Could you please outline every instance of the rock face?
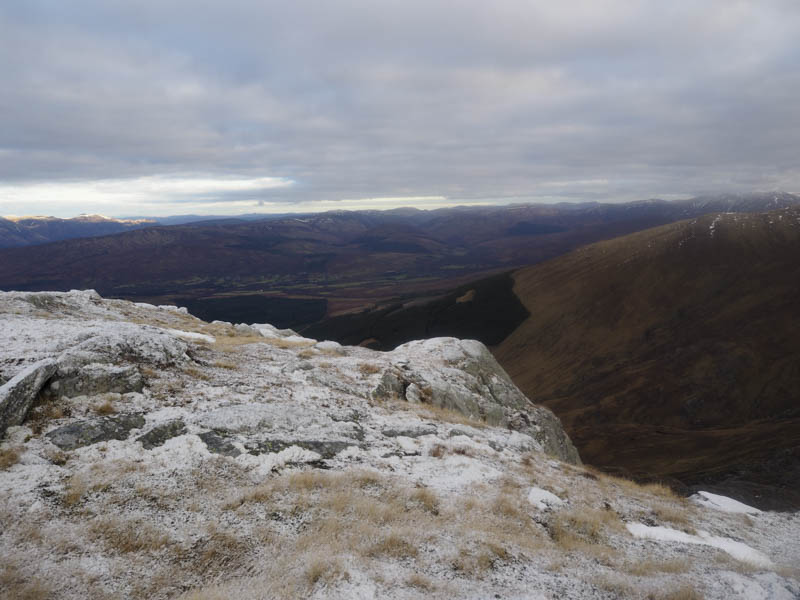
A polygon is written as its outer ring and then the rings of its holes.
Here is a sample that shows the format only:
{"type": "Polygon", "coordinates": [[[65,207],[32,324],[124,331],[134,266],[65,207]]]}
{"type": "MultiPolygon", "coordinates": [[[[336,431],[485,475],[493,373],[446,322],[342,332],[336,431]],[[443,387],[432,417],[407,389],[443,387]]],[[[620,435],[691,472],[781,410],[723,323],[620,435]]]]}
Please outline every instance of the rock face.
{"type": "Polygon", "coordinates": [[[141,443],[144,449],[148,450],[161,446],[168,440],[186,433],[187,431],[184,421],[180,419],[173,419],[160,424],[154,427],[146,433],[137,438],[137,441],[141,443]]]}
{"type": "Polygon", "coordinates": [[[143,427],[145,423],[144,417],[139,414],[124,414],[112,417],[105,417],[91,420],[74,422],[56,429],[46,434],[47,438],[62,450],[71,450],[104,441],[113,440],[123,440],[127,438],[131,430],[143,427]]]}
{"type": "Polygon", "coordinates": [[[387,354],[394,358],[390,367],[383,372],[380,382],[371,394],[374,399],[403,399],[412,403],[427,403],[457,412],[474,419],[529,435],[535,439],[553,456],[570,463],[580,463],[579,456],[555,415],[547,409],[532,404],[519,390],[483,344],[473,340],[460,340],[453,338],[437,338],[407,343],[387,354]]]}
{"type": "Polygon", "coordinates": [[[54,380],[48,388],[51,393],[57,396],[64,396],[68,397],[96,395],[106,393],[116,393],[123,394],[133,392],[142,392],[144,381],[136,365],[119,366],[94,363],[80,368],[67,369],[62,366],[59,370],[59,378],[54,380]]]}
{"type": "Polygon", "coordinates": [[[52,359],[46,359],[28,367],[14,377],[0,388],[0,439],[4,435],[7,428],[15,425],[19,425],[23,422],[41,390],[50,377],[57,371],[57,362],[52,359]]]}

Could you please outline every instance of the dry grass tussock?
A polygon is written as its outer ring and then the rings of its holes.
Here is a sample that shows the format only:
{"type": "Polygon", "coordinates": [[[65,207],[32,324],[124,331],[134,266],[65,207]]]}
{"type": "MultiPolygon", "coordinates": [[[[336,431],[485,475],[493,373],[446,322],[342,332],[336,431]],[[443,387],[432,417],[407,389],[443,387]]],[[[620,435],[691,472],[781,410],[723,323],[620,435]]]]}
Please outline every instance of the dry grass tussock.
{"type": "Polygon", "coordinates": [[[111,516],[101,516],[90,522],[88,526],[88,532],[93,539],[103,542],[109,549],[121,553],[129,553],[156,552],[168,546],[171,542],[170,537],[161,529],[143,519],[127,519],[111,516]]]}
{"type": "Polygon", "coordinates": [[[218,368],[226,369],[231,370],[236,370],[240,367],[236,363],[228,360],[218,360],[214,362],[214,366],[218,368]]]}
{"type": "Polygon", "coordinates": [[[87,470],[73,474],[65,481],[62,501],[66,507],[74,506],[81,502],[87,494],[109,491],[115,485],[125,480],[131,475],[142,470],[144,466],[131,461],[119,461],[112,464],[99,463],[94,465],[87,470]]]}
{"type": "Polygon", "coordinates": [[[216,350],[220,352],[229,352],[234,351],[245,345],[260,343],[268,343],[272,340],[259,335],[244,335],[240,336],[219,336],[215,337],[215,342],[211,346],[216,350]]]}
{"type": "MultiPolygon", "coordinates": [[[[361,470],[338,472],[310,470],[287,473],[241,492],[223,504],[223,510],[236,512],[240,518],[262,514],[266,508],[278,522],[296,522],[300,524],[297,534],[274,539],[267,537],[267,543],[281,543],[280,560],[270,567],[269,572],[275,571],[275,577],[269,579],[276,588],[271,593],[285,597],[306,596],[313,588],[332,585],[337,581],[347,579],[349,574],[344,566],[346,557],[355,557],[358,563],[385,559],[418,560],[421,545],[427,543],[430,532],[440,532],[439,500],[433,492],[424,488],[408,488],[396,485],[376,472],[361,470]]],[[[185,598],[213,598],[197,592],[185,598]]]]}
{"type": "Polygon", "coordinates": [[[111,399],[107,398],[101,403],[96,405],[92,408],[94,413],[101,416],[105,416],[115,414],[117,410],[113,403],[111,399]]]}
{"type": "Polygon", "coordinates": [[[641,499],[651,499],[656,498],[681,503],[687,503],[686,499],[679,495],[671,488],[663,483],[653,482],[640,484],[633,480],[608,474],[591,467],[585,467],[584,471],[597,479],[602,486],[613,488],[623,491],[627,495],[641,499]]]}
{"type": "Polygon", "coordinates": [[[622,567],[627,573],[635,576],[648,577],[662,573],[679,574],[690,571],[691,565],[687,559],[666,559],[662,560],[647,557],[635,562],[626,564],[622,567]]]}
{"type": "Polygon", "coordinates": [[[16,447],[7,447],[0,450],[0,470],[5,470],[18,463],[20,458],[20,449],[16,447]]]}
{"type": "Polygon", "coordinates": [[[468,416],[455,410],[450,409],[427,403],[416,404],[404,403],[398,403],[397,408],[401,410],[410,410],[415,412],[421,417],[454,424],[464,425],[479,429],[485,429],[488,425],[478,417],[468,416]]]}
{"type": "Polygon", "coordinates": [[[206,381],[210,381],[211,377],[206,371],[193,365],[187,365],[182,368],[183,372],[195,379],[206,381]]]}
{"type": "Polygon", "coordinates": [[[0,566],[0,597],[17,600],[45,600],[53,597],[53,587],[47,582],[42,580],[37,577],[31,577],[25,573],[21,566],[12,561],[4,561],[4,564],[0,566]]]}
{"type": "Polygon", "coordinates": [[[690,584],[683,584],[675,588],[668,590],[652,593],[648,595],[648,600],[704,600],[704,595],[696,590],[696,588],[690,584]]]}
{"type": "Polygon", "coordinates": [[[587,546],[606,545],[609,532],[620,532],[624,531],[624,526],[618,515],[613,510],[597,509],[582,506],[571,509],[560,511],[551,515],[548,524],[548,530],[553,541],[564,551],[585,551],[587,546]]]}
{"type": "MultiPolygon", "coordinates": [[[[475,557],[476,565],[494,565],[497,558],[505,558],[506,554],[522,553],[530,557],[536,556],[553,543],[547,537],[544,529],[533,519],[530,504],[521,490],[510,487],[500,487],[478,484],[473,486],[443,510],[446,520],[467,545],[467,555],[475,557]],[[479,557],[487,555],[491,560],[479,557]],[[496,550],[502,547],[502,553],[496,550]]],[[[465,564],[465,554],[459,551],[460,559],[456,558],[455,563],[465,564]]]]}
{"type": "MultiPolygon", "coordinates": [[[[519,486],[503,485],[463,495],[461,503],[447,504],[429,488],[402,486],[374,471],[353,469],[341,472],[310,470],[292,472],[276,477],[238,493],[222,505],[223,511],[234,511],[240,519],[262,515],[266,509],[275,523],[297,523],[297,534],[268,538],[266,544],[281,543],[279,557],[259,579],[263,595],[265,582],[270,586],[268,595],[282,597],[305,597],[314,590],[322,590],[350,577],[347,565],[354,564],[363,570],[376,561],[395,560],[408,565],[417,575],[392,583],[427,591],[438,589],[438,584],[428,573],[449,569],[466,578],[483,577],[503,562],[510,560],[514,552],[540,550],[547,541],[538,526],[530,517],[528,504],[519,486]],[[451,548],[451,554],[429,551],[434,548],[451,548]]],[[[240,587],[217,586],[185,594],[185,600],[206,600],[236,593],[241,597],[252,597],[240,587]]]]}
{"type": "Polygon", "coordinates": [[[358,368],[361,374],[365,375],[369,375],[378,373],[382,370],[380,366],[373,363],[364,362],[360,364],[358,368]]]}
{"type": "Polygon", "coordinates": [[[60,419],[69,416],[71,411],[64,400],[57,400],[40,396],[39,400],[30,411],[24,424],[31,429],[34,434],[39,434],[49,425],[51,421],[60,419]]]}

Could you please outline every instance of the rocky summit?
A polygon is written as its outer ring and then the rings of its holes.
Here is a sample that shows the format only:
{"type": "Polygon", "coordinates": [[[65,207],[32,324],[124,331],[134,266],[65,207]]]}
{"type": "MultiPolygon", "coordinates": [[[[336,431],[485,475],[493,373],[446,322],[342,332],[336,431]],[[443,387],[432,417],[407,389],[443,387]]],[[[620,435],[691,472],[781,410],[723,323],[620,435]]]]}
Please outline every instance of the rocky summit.
{"type": "Polygon", "coordinates": [[[800,518],[794,513],[764,512],[705,491],[687,499],[658,484],[642,486],[586,468],[553,412],[530,403],[480,342],[445,338],[409,342],[388,353],[311,339],[265,324],[207,323],[178,308],[104,299],[92,291],[0,293],[0,596],[11,598],[433,598],[797,598],[800,594],[800,518]]]}

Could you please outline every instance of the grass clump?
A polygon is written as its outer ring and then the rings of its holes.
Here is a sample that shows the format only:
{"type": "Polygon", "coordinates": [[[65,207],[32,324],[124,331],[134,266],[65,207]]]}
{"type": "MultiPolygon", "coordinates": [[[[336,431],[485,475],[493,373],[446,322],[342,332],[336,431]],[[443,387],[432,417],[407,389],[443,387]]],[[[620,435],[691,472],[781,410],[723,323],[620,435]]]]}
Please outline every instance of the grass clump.
{"type": "Polygon", "coordinates": [[[108,398],[102,403],[94,406],[93,409],[94,413],[101,416],[105,416],[117,413],[117,411],[112,401],[108,398]]]}
{"type": "Polygon", "coordinates": [[[94,539],[102,541],[108,547],[122,554],[130,553],[155,552],[165,547],[171,543],[170,538],[162,530],[151,524],[140,519],[124,519],[112,516],[103,516],[97,518],[90,523],[88,529],[89,533],[94,539]]]}
{"type": "Polygon", "coordinates": [[[611,510],[595,509],[584,507],[579,507],[571,510],[558,512],[553,515],[549,522],[548,530],[553,541],[564,551],[582,550],[588,545],[605,544],[608,530],[623,531],[623,525],[618,515],[611,510]]]}
{"type": "Polygon", "coordinates": [[[0,450],[0,470],[6,470],[19,462],[20,456],[20,449],[13,447],[8,447],[0,450]]]}

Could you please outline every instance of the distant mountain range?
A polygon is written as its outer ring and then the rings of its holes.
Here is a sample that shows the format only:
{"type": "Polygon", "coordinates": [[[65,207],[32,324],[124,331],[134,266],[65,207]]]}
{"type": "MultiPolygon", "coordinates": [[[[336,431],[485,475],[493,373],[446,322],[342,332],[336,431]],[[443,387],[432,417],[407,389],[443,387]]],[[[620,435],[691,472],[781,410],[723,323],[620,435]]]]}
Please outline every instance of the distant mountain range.
{"type": "Polygon", "coordinates": [[[145,226],[140,220],[134,223],[98,221],[97,226],[138,227],[134,231],[0,251],[0,289],[51,290],[94,288],[104,295],[149,302],[183,304],[207,319],[272,322],[282,326],[297,326],[366,307],[438,295],[470,280],[547,260],[586,244],[713,211],[759,210],[800,204],[799,196],[781,193],[742,196],[723,196],[672,202],[654,200],[622,204],[574,204],[461,207],[428,211],[401,209],[386,211],[335,212],[240,222],[204,222],[172,226],[145,226]]]}
{"type": "Polygon", "coordinates": [[[156,221],[152,219],[139,219],[135,220],[113,219],[97,215],[82,215],[74,218],[64,219],[53,217],[32,216],[28,217],[0,217],[0,248],[21,247],[48,243],[63,240],[96,236],[108,235],[156,225],[156,221]]]}

